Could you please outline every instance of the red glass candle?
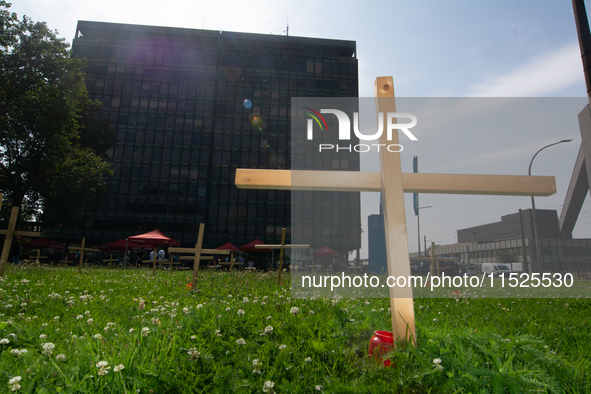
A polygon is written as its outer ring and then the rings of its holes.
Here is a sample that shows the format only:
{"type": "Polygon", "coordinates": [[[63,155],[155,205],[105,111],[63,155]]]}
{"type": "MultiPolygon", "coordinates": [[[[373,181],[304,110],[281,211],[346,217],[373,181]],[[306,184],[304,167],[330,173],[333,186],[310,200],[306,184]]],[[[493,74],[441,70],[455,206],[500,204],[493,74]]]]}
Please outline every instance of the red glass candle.
{"type": "MultiPolygon", "coordinates": [[[[371,337],[369,344],[369,355],[377,358],[381,362],[384,355],[394,349],[393,334],[392,332],[384,331],[375,331],[375,335],[371,337]]],[[[391,360],[386,360],[383,362],[385,367],[391,366],[391,360]]]]}

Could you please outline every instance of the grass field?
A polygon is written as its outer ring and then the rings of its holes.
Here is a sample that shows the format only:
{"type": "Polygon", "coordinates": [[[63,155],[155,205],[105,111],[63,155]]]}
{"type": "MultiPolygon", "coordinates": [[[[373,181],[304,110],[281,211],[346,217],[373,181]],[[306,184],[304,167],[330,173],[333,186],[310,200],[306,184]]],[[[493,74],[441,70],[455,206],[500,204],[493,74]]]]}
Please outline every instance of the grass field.
{"type": "Polygon", "coordinates": [[[591,392],[591,299],[415,299],[417,347],[401,345],[391,356],[395,368],[384,368],[367,355],[368,342],[374,330],[390,330],[389,299],[290,299],[289,274],[280,286],[274,274],[239,272],[202,272],[193,292],[186,289],[189,273],[160,271],[153,278],[148,270],[88,269],[79,274],[72,268],[12,268],[0,282],[0,392],[41,393],[258,393],[470,393],[591,392]]]}

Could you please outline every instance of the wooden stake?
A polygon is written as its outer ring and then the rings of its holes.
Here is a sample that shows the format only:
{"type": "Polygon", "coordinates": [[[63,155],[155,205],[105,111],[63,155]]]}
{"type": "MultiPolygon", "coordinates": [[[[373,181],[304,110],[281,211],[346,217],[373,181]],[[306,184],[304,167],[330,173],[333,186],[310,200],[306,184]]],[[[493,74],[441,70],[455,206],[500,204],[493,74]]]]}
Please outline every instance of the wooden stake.
{"type": "MultiPolygon", "coordinates": [[[[380,157],[382,201],[384,214],[384,221],[388,275],[396,277],[410,277],[410,268],[404,199],[400,155],[382,150],[380,150],[380,157]]],[[[416,335],[412,287],[389,287],[390,293],[391,315],[393,334],[394,339],[403,339],[416,345],[416,335]]],[[[378,77],[375,83],[375,92],[378,115],[384,116],[383,125],[387,125],[387,112],[396,112],[393,81],[392,77],[378,77]]],[[[385,144],[398,144],[398,133],[394,132],[391,141],[387,141],[387,133],[382,133],[378,143],[385,144]]]]}

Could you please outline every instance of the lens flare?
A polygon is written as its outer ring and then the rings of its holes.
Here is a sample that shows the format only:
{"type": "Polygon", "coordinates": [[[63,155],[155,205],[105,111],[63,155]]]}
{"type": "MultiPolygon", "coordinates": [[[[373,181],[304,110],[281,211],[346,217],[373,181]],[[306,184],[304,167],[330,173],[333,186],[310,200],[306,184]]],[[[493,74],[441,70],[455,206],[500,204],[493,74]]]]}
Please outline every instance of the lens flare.
{"type": "Polygon", "coordinates": [[[252,103],[249,99],[245,99],[244,98],[243,105],[245,108],[250,109],[252,107],[252,103]]]}

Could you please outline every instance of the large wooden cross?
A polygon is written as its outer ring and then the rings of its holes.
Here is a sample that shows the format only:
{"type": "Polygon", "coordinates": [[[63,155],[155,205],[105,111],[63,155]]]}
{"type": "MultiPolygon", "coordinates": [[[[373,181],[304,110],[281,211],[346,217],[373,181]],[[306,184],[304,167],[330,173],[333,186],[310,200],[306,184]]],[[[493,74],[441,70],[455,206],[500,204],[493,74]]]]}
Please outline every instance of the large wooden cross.
{"type": "MultiPolygon", "coordinates": [[[[0,230],[0,234],[5,234],[5,239],[4,243],[0,257],[0,276],[3,276],[8,262],[8,257],[12,243],[13,237],[18,235],[26,237],[40,237],[42,232],[19,231],[15,230],[18,217],[19,207],[13,206],[12,208],[7,230],[0,230]]],[[[0,194],[0,208],[3,200],[3,194],[0,194]]]]}
{"type": "MultiPolygon", "coordinates": [[[[240,188],[287,190],[354,191],[382,191],[387,257],[388,275],[410,277],[410,267],[403,193],[429,193],[539,196],[547,196],[556,192],[555,177],[526,176],[472,175],[414,173],[402,174],[400,155],[386,152],[382,149],[380,153],[380,173],[338,171],[300,171],[297,177],[292,177],[292,170],[257,170],[247,169],[237,170],[235,184],[240,188]]],[[[416,335],[412,291],[412,287],[390,287],[391,316],[394,336],[395,340],[402,339],[416,344],[416,335]]],[[[383,124],[388,122],[387,114],[396,112],[392,77],[377,77],[375,84],[375,94],[378,105],[377,112],[384,117],[383,124]]],[[[387,134],[383,132],[379,140],[380,145],[398,144],[398,134],[394,132],[390,141],[387,134]]]]}
{"type": "Polygon", "coordinates": [[[285,242],[286,228],[282,228],[282,235],[281,244],[277,245],[255,245],[255,249],[280,249],[280,255],[278,265],[278,283],[281,284],[281,277],[282,267],[283,261],[284,249],[293,249],[302,248],[306,249],[310,247],[310,246],[306,244],[294,245],[286,245],[285,242]]]}

